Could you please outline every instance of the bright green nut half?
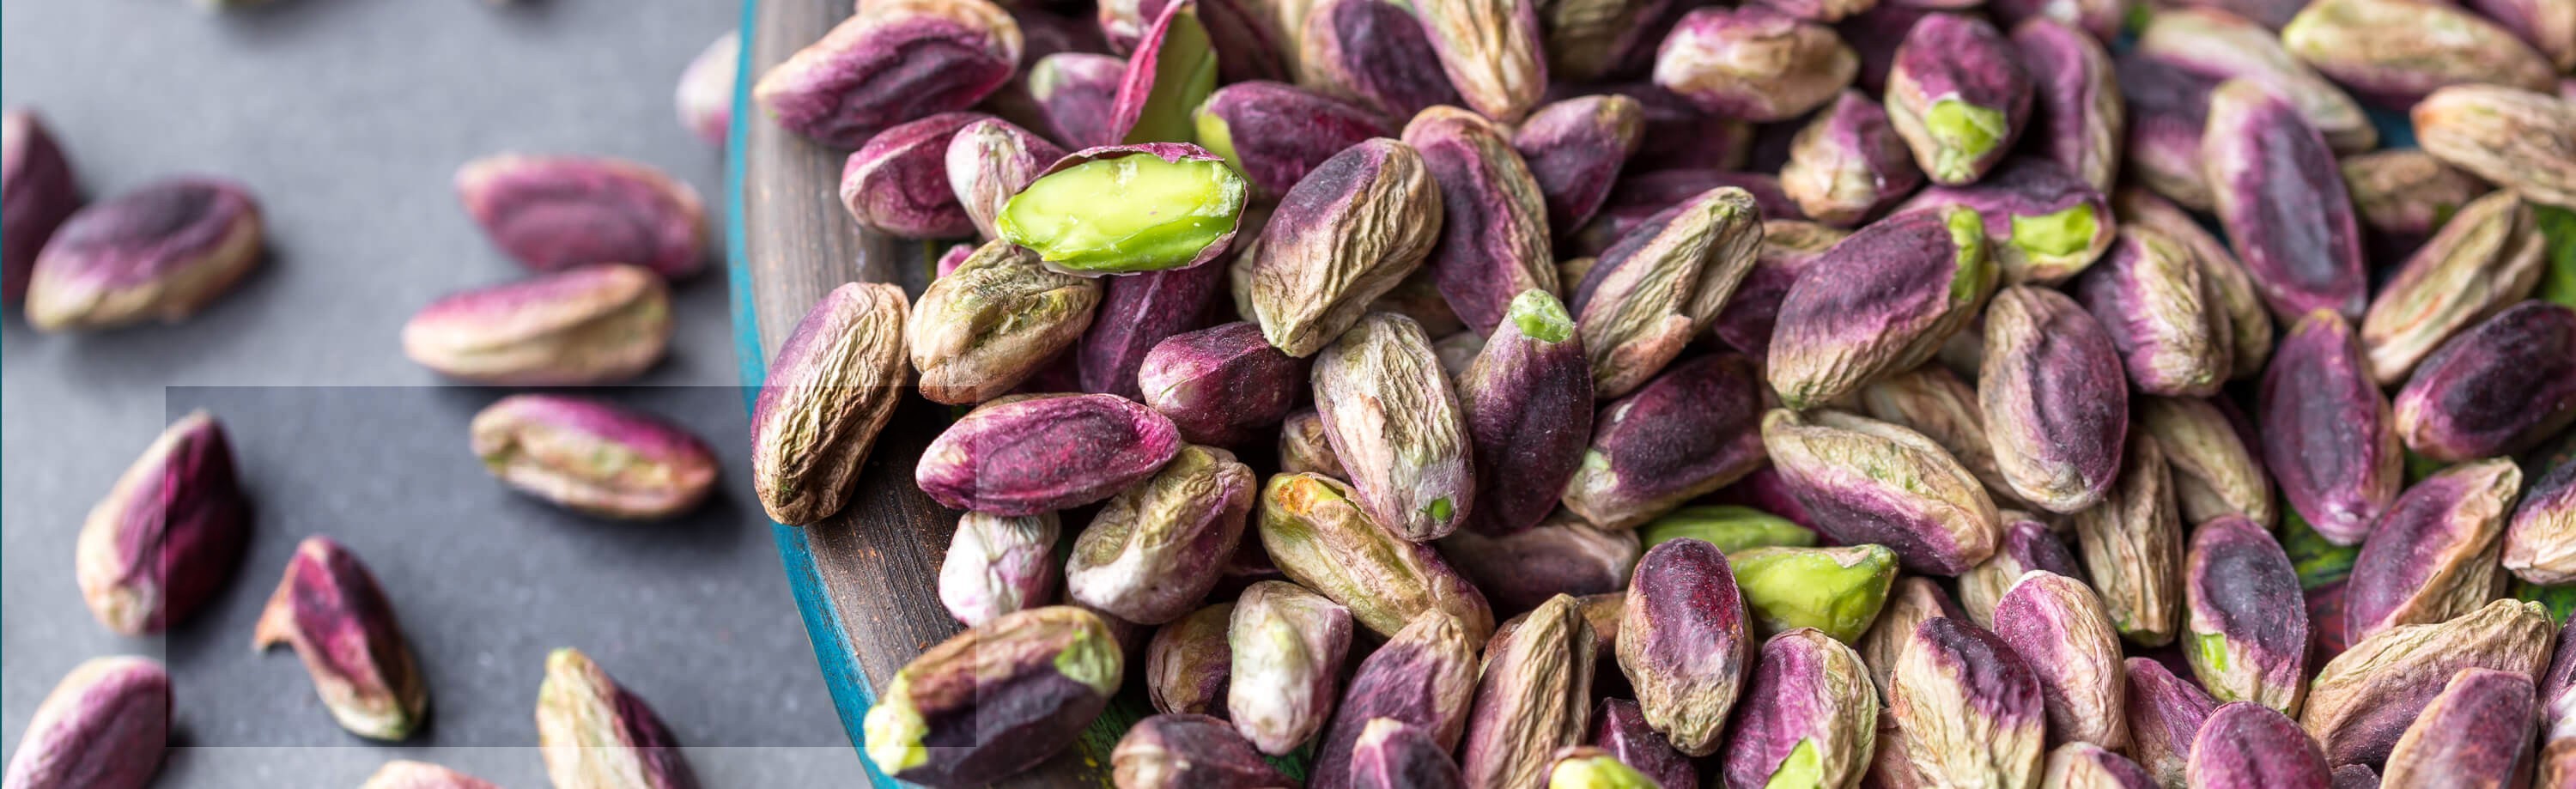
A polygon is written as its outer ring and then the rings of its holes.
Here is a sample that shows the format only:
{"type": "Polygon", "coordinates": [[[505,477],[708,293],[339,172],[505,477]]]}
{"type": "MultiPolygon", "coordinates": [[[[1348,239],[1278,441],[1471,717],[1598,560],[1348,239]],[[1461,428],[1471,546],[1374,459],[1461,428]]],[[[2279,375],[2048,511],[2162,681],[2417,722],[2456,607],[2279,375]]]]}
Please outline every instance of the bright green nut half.
{"type": "Polygon", "coordinates": [[[1765,784],[1765,789],[1826,789],[1820,754],[1812,739],[1801,739],[1765,784]]]}
{"type": "Polygon", "coordinates": [[[1123,659],[1119,646],[1091,628],[1075,629],[1072,639],[1053,661],[1056,670],[1065,677],[1093,687],[1105,696],[1115,694],[1121,678],[1123,659]]]}
{"type": "Polygon", "coordinates": [[[1659,789],[1656,782],[1611,756],[1603,755],[1563,759],[1557,763],[1551,773],[1548,785],[1549,789],[1659,789]]]}
{"type": "MultiPolygon", "coordinates": [[[[2193,651],[2190,656],[2191,661],[2202,670],[2217,674],[2226,672],[2230,662],[2226,651],[2227,639],[2222,633],[2195,634],[2193,641],[2193,651]]],[[[2213,693],[2222,694],[2226,692],[2223,688],[2212,688],[2213,693]]]]}
{"type": "Polygon", "coordinates": [[[1709,505],[1682,508],[1646,524],[1641,533],[1644,546],[1648,548],[1669,540],[1686,537],[1706,541],[1727,553],[1765,547],[1810,547],[1819,540],[1816,534],[1792,521],[1755,508],[1735,505],[1709,505]]]}
{"type": "Polygon", "coordinates": [[[1219,62],[1209,34],[1193,10],[1184,8],[1173,20],[1154,57],[1155,71],[1153,86],[1136,120],[1120,142],[1127,144],[1158,142],[1188,142],[1193,135],[1191,114],[1216,89],[1219,62]]]}
{"type": "Polygon", "coordinates": [[[2091,205],[2078,205],[2058,212],[2035,216],[2014,215],[2010,218],[2011,244],[2033,260],[2053,260],[2077,256],[2089,250],[2096,238],[2099,226],[2091,205]]]}
{"type": "Polygon", "coordinates": [[[1194,114],[1195,142],[1208,151],[1222,158],[1239,172],[1243,170],[1243,162],[1232,144],[1230,126],[1226,120],[1203,103],[1194,114]]]}
{"type": "Polygon", "coordinates": [[[1151,155],[1130,155],[1085,162],[1042,177],[1007,202],[996,224],[1003,239],[1035,251],[1051,266],[1072,272],[1127,273],[1172,269],[1192,264],[1210,246],[1234,232],[1246,198],[1247,185],[1231,166],[1220,160],[1189,159],[1173,162],[1151,155]]]}
{"type": "Polygon", "coordinates": [[[1949,298],[1953,304],[1965,304],[1980,298],[1985,285],[1985,269],[1988,263],[1985,247],[1986,241],[1981,213],[1963,206],[1953,206],[1944,214],[1944,221],[1956,247],[1954,276],[1949,288],[1949,298]]]}
{"type": "Polygon", "coordinates": [[[1898,564],[1893,551],[1881,545],[1870,544],[1836,548],[1757,548],[1730,554],[1728,559],[1747,608],[1765,632],[1774,633],[1801,627],[1813,627],[1840,641],[1850,644],[1866,631],[1878,613],[1895,578],[1898,564]]]}
{"type": "Polygon", "coordinates": [[[1974,172],[1977,161],[1991,152],[2009,133],[2007,117],[2002,111],[1973,105],[1956,99],[1942,99],[1934,103],[1924,115],[1925,128],[1940,146],[1935,161],[1936,177],[1946,182],[1967,180],[1974,172]]]}
{"type": "Polygon", "coordinates": [[[1576,324],[1559,300],[1545,290],[1531,289],[1518,294],[1507,308],[1506,318],[1514,323],[1523,335],[1549,343],[1565,342],[1576,330],[1576,324]]]}
{"type": "Polygon", "coordinates": [[[896,774],[928,762],[928,752],[921,742],[928,732],[926,723],[912,704],[908,692],[908,677],[899,674],[880,699],[867,713],[864,720],[865,752],[879,770],[888,774],[896,774]]]}

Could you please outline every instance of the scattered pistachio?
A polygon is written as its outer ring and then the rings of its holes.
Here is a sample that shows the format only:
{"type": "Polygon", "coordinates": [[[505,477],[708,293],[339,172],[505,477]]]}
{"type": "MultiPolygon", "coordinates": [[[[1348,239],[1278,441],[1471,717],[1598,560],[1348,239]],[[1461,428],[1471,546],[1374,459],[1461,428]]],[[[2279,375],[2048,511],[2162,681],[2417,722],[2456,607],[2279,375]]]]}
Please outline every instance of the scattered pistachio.
{"type": "Polygon", "coordinates": [[[369,570],[336,541],[318,535],[300,541],[277,588],[261,613],[253,638],[255,648],[265,650],[282,644],[293,647],[305,664],[325,707],[343,728],[362,737],[384,741],[406,740],[427,713],[427,688],[390,605],[369,570]]]}
{"type": "Polygon", "coordinates": [[[47,694],[26,723],[20,741],[6,768],[5,785],[14,789],[145,789],[159,769],[169,737],[172,692],[169,674],[159,662],[142,656],[95,657],[76,666],[47,694]]]}
{"type": "Polygon", "coordinates": [[[810,525],[841,510],[855,486],[857,476],[876,438],[899,402],[908,374],[904,354],[908,304],[900,286],[879,283],[848,283],[833,290],[803,317],[772,360],[752,417],[754,489],[770,518],[788,525],[810,525]]]}
{"type": "Polygon", "coordinates": [[[690,185],[645,164],[610,158],[503,154],[470,161],[456,172],[455,188],[468,214],[504,252],[530,268],[542,272],[603,263],[635,264],[674,280],[698,271],[706,265],[709,231],[702,201],[690,185]]]}
{"type": "Polygon", "coordinates": [[[669,290],[660,277],[642,267],[620,264],[603,264],[563,270],[524,281],[469,290],[444,297],[423,308],[403,326],[403,351],[415,362],[447,376],[476,383],[517,386],[562,386],[612,383],[636,377],[661,359],[673,330],[669,290]]]}
{"type": "Polygon", "coordinates": [[[933,113],[966,109],[1007,82],[1020,63],[1023,43],[1020,27],[1004,9],[986,0],[872,0],[813,43],[772,67],[753,86],[753,99],[781,126],[828,146],[855,150],[881,130],[933,113]]]}
{"type": "Polygon", "coordinates": [[[183,321],[229,290],[261,262],[264,228],[261,210],[244,186],[212,178],[186,177],[159,181],[80,208],[56,227],[28,268],[23,309],[29,324],[42,331],[93,330],[135,325],[154,319],[169,324],[183,321]]]}

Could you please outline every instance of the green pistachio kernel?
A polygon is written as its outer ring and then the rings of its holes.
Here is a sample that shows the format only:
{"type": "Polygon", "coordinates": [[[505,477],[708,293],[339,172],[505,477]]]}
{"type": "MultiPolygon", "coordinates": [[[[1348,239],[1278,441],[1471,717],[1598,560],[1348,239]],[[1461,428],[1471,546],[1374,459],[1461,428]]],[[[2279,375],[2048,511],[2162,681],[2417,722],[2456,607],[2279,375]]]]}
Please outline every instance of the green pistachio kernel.
{"type": "Polygon", "coordinates": [[[1821,789],[1825,786],[1820,754],[1812,739],[1801,739],[1765,784],[1765,789],[1821,789]]]}
{"type": "Polygon", "coordinates": [[[1176,14],[1156,53],[1154,84],[1139,115],[1121,142],[1127,144],[1154,142],[1186,142],[1192,138],[1191,113],[1215,90],[1218,77],[1218,59],[1209,34],[1192,7],[1185,7],[1176,14]]]}
{"type": "Polygon", "coordinates": [[[1565,759],[1557,763],[1550,776],[1548,789],[1657,789],[1657,783],[1613,757],[1604,755],[1565,759]]]}
{"type": "Polygon", "coordinates": [[[2011,234],[2010,243],[2032,258],[2047,259],[2065,258],[2082,254],[2091,248],[2099,227],[2091,205],[2080,204],[2064,210],[2039,216],[2014,215],[2010,218],[2011,234]]]}
{"type": "Polygon", "coordinates": [[[1835,548],[1758,548],[1730,554],[1729,561],[1749,614],[1767,632],[1776,632],[1811,626],[1838,640],[1849,644],[1867,630],[1882,606],[1897,572],[1897,560],[1892,550],[1878,544],[1835,548]]]}
{"type": "Polygon", "coordinates": [[[1952,303],[1962,304],[1974,301],[1981,295],[1985,282],[1986,254],[1982,215],[1973,209],[1962,206],[1953,206],[1944,214],[1944,221],[1957,250],[1955,260],[1956,269],[1949,290],[1949,297],[1952,303]]]}
{"type": "Polygon", "coordinates": [[[1231,166],[1219,160],[1183,159],[1174,163],[1146,153],[1093,160],[1041,177],[1007,202],[996,224],[1004,239],[1037,252],[1050,266],[1073,272],[1130,273],[1178,268],[1194,262],[1210,245],[1234,231],[1246,198],[1246,184],[1231,166]]]}
{"type": "Polygon", "coordinates": [[[1574,320],[1555,296],[1544,290],[1532,289],[1518,294],[1507,308],[1506,318],[1514,322],[1523,335],[1549,343],[1561,343],[1571,337],[1576,328],[1574,320]]]}
{"type": "Polygon", "coordinates": [[[1941,145],[1935,163],[1936,175],[1946,182],[1966,180],[1973,169],[1975,161],[1992,151],[2009,132],[2006,114],[1999,110],[1977,106],[1955,99],[1942,99],[1934,103],[1924,115],[1925,129],[1941,145]]]}
{"type": "Polygon", "coordinates": [[[929,753],[920,741],[928,734],[926,722],[911,703],[908,691],[908,677],[899,673],[877,704],[867,712],[863,726],[866,753],[881,771],[891,775],[927,763],[929,753]]]}
{"type": "Polygon", "coordinates": [[[1666,541],[1685,537],[1703,540],[1728,553],[1763,547],[1811,547],[1819,541],[1816,534],[1795,522],[1752,507],[1729,505],[1707,505],[1682,508],[1646,524],[1640,531],[1644,546],[1649,548],[1666,541]]]}

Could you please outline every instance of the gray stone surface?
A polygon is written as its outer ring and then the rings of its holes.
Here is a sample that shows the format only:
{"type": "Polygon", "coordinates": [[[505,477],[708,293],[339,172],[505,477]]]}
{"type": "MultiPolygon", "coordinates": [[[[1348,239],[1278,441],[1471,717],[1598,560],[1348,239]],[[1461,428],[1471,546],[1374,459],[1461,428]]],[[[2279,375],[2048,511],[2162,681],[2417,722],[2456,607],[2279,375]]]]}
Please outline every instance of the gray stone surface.
{"type": "Polygon", "coordinates": [[[448,291],[523,275],[485,242],[456,205],[449,179],[459,163],[502,150],[616,155],[654,164],[692,182],[721,213],[720,156],[676,126],[669,92],[687,59],[740,18],[731,0],[545,0],[498,8],[473,0],[284,0],[249,13],[211,14],[180,0],[10,0],[0,8],[0,101],[37,107],[62,139],[86,192],[109,196],[160,176],[198,171],[242,180],[260,196],[271,236],[268,265],[192,322],[83,336],[38,335],[12,313],[0,318],[0,736],[12,752],[35,705],[72,664],[103,653],[165,656],[177,681],[178,745],[157,787],[351,787],[388,757],[439,760],[510,787],[545,786],[530,711],[547,649],[580,646],[663,714],[710,786],[831,786],[863,783],[816,668],[747,477],[742,407],[720,270],[681,284],[673,354],[638,387],[601,392],[695,427],[727,461],[718,499],[681,522],[632,526],[572,516],[507,491],[485,476],[464,445],[467,420],[501,391],[448,386],[400,356],[398,328],[417,307],[448,291]],[[70,573],[72,540],[85,511],[170,417],[202,405],[228,423],[256,509],[251,553],[221,599],[165,638],[128,639],[105,632],[82,607],[70,573]],[[421,655],[433,697],[429,728],[403,746],[373,745],[338,731],[291,652],[252,653],[249,629],[296,539],[326,533],[351,546],[378,574],[421,655]]]}

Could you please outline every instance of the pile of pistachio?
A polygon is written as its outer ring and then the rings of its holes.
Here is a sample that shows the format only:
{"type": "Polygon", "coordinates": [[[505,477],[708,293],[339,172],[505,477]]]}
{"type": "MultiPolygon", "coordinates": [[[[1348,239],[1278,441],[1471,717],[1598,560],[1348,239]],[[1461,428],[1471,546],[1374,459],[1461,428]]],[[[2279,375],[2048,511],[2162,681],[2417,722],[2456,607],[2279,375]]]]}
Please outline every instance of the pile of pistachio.
{"type": "Polygon", "coordinates": [[[2562,629],[2576,567],[2576,163],[2576,5],[2563,0],[2241,2],[2155,9],[2112,0],[1762,0],[1731,8],[1641,0],[1184,0],[1101,3],[1096,26],[1043,6],[967,0],[874,0],[756,83],[765,120],[849,154],[838,196],[860,227],[909,238],[961,239],[917,298],[893,284],[844,284],[812,309],[778,352],[754,415],[754,487],[777,521],[815,525],[850,507],[876,436],[905,397],[969,407],[911,465],[920,491],[961,515],[936,591],[966,630],[884,679],[862,747],[884,773],[932,787],[1010,779],[1067,751],[1122,690],[1141,686],[1159,713],[1128,729],[1111,762],[1121,787],[1309,787],[2524,786],[2576,786],[2576,635],[2562,629]],[[2380,151],[2367,106],[2409,113],[2420,149],[2380,151]]]}

